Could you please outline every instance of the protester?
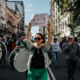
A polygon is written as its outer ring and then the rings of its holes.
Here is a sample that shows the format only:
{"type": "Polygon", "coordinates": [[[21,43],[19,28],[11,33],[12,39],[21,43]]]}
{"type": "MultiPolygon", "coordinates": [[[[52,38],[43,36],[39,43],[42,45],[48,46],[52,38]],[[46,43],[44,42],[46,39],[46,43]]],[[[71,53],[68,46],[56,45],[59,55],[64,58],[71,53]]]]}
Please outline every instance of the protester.
{"type": "Polygon", "coordinates": [[[79,59],[79,53],[80,53],[79,49],[79,45],[74,41],[74,37],[72,36],[71,36],[68,43],[67,42],[66,48],[64,45],[64,52],[66,55],[66,57],[67,61],[66,59],[67,64],[68,74],[68,80],[74,80],[74,75],[76,67],[77,62],[79,59]]]}
{"type": "Polygon", "coordinates": [[[13,39],[12,45],[12,49],[13,51],[16,46],[16,39],[13,39]]]}
{"type": "Polygon", "coordinates": [[[29,61],[29,64],[30,68],[28,70],[27,76],[27,80],[47,80],[48,76],[48,67],[51,62],[49,58],[47,49],[45,47],[44,39],[42,34],[41,33],[37,33],[35,36],[35,41],[31,50],[29,61]]]}
{"type": "MultiPolygon", "coordinates": [[[[24,45],[29,52],[29,57],[27,65],[28,71],[27,69],[27,74],[26,77],[27,75],[27,80],[47,80],[48,78],[48,68],[51,63],[50,57],[51,59],[51,55],[50,51],[51,53],[50,49],[51,51],[50,46],[52,45],[45,44],[45,40],[43,35],[40,33],[38,33],[35,35],[34,42],[31,42],[30,38],[29,40],[28,38],[20,42],[22,47],[24,45]]],[[[30,22],[29,27],[31,27],[31,23],[30,22]]],[[[29,29],[28,31],[30,31],[29,29]]]]}
{"type": "Polygon", "coordinates": [[[61,50],[59,45],[59,41],[58,43],[57,38],[54,38],[54,41],[52,45],[52,50],[53,60],[52,60],[54,64],[55,69],[58,65],[58,56],[61,50]]]}
{"type": "Polygon", "coordinates": [[[80,47],[80,37],[78,40],[79,44],[80,47]]]}
{"type": "Polygon", "coordinates": [[[63,39],[62,37],[59,43],[59,47],[60,46],[62,53],[63,51],[63,39]]]}

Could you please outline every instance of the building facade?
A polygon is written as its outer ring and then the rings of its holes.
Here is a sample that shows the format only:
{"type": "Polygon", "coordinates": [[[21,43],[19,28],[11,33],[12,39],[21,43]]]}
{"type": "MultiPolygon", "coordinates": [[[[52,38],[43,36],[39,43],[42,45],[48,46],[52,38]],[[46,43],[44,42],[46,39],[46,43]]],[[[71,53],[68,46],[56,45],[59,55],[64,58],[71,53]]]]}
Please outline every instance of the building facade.
{"type": "Polygon", "coordinates": [[[18,31],[17,23],[18,24],[17,18],[13,11],[7,7],[6,8],[6,28],[8,32],[9,30],[10,34],[11,34],[17,33],[18,31]]]}
{"type": "Polygon", "coordinates": [[[16,17],[17,19],[17,27],[18,31],[16,32],[18,32],[18,36],[22,36],[24,33],[24,5],[22,1],[9,1],[8,0],[7,5],[10,10],[12,10],[12,11],[16,17]],[[11,5],[12,5],[12,6],[11,7],[11,5]]]}
{"type": "Polygon", "coordinates": [[[75,35],[73,36],[77,37],[80,37],[80,26],[77,26],[75,29],[75,35]]]}
{"type": "Polygon", "coordinates": [[[61,15],[61,11],[60,11],[58,6],[56,2],[56,0],[50,0],[50,18],[51,24],[52,24],[54,25],[50,27],[54,27],[53,30],[54,28],[54,32],[53,36],[62,37],[71,35],[70,34],[70,27],[69,29],[68,25],[70,21],[69,17],[70,19],[70,13],[66,12],[62,14],[61,15]]]}
{"type": "Polygon", "coordinates": [[[5,34],[4,30],[6,26],[6,1],[8,0],[0,0],[0,36],[4,36],[5,34]]]}

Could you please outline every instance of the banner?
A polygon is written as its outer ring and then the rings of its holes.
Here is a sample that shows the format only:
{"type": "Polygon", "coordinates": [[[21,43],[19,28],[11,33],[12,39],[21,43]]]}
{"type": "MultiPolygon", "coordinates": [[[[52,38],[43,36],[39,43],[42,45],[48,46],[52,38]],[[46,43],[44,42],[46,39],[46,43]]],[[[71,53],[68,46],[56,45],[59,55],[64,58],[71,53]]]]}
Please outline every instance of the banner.
{"type": "Polygon", "coordinates": [[[42,14],[37,14],[33,16],[31,22],[32,20],[32,26],[46,26],[46,25],[48,21],[48,14],[46,13],[42,14]]]}

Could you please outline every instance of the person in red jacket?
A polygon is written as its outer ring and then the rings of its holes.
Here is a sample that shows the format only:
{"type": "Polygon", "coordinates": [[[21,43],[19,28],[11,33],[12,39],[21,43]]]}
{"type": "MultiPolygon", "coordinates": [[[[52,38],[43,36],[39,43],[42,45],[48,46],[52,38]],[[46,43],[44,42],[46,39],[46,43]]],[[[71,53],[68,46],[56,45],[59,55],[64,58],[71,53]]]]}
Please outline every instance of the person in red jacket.
{"type": "Polygon", "coordinates": [[[14,39],[12,43],[12,51],[16,46],[16,39],[14,39]]]}

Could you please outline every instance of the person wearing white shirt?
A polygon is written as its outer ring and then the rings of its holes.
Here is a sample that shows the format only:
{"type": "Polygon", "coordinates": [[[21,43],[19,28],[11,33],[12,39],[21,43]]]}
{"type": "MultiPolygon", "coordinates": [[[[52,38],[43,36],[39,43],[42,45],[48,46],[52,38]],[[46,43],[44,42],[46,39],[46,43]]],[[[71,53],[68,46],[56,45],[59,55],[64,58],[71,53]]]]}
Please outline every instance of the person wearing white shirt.
{"type": "Polygon", "coordinates": [[[52,45],[52,50],[53,60],[54,66],[56,69],[58,62],[58,55],[60,51],[59,41],[58,43],[57,38],[54,38],[54,43],[52,45]]]}

